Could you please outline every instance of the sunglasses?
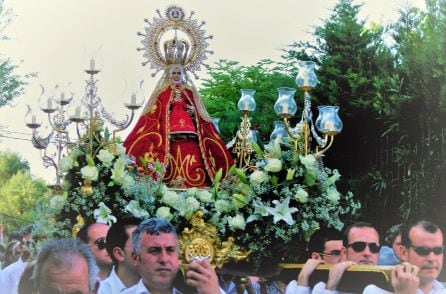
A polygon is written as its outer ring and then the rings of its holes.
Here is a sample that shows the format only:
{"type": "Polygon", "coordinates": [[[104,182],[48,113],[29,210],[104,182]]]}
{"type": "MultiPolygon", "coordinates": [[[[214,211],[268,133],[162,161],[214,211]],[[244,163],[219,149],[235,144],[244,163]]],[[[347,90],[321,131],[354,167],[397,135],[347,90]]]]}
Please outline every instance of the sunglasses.
{"type": "Polygon", "coordinates": [[[368,247],[370,251],[370,252],[375,254],[379,252],[381,247],[381,246],[376,243],[368,243],[359,241],[348,245],[345,247],[351,247],[354,251],[358,253],[364,251],[366,247],[368,247]]]}
{"type": "Polygon", "coordinates": [[[410,245],[409,247],[413,248],[414,250],[418,255],[423,257],[427,256],[432,252],[436,255],[441,255],[444,251],[444,246],[432,247],[434,248],[424,247],[422,246],[418,247],[410,245]]]}
{"type": "Polygon", "coordinates": [[[320,255],[325,256],[331,256],[336,257],[341,255],[341,250],[334,250],[329,253],[324,253],[326,252],[319,253],[320,255]]]}
{"type": "Polygon", "coordinates": [[[106,239],[105,237],[101,237],[94,241],[94,243],[100,251],[101,250],[102,250],[106,248],[106,239]]]}

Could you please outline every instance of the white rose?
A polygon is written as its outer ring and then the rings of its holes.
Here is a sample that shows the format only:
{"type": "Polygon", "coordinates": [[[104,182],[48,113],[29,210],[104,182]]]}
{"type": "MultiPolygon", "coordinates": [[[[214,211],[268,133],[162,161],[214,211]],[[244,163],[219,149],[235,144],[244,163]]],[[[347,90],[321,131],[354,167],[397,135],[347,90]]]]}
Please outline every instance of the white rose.
{"type": "Polygon", "coordinates": [[[201,190],[197,192],[197,196],[199,200],[205,203],[206,203],[212,202],[212,194],[207,190],[201,190]]]}
{"type": "Polygon", "coordinates": [[[340,193],[337,191],[336,187],[330,187],[327,191],[327,197],[332,203],[337,204],[340,199],[340,193]]]}
{"type": "Polygon", "coordinates": [[[231,210],[231,204],[227,201],[222,199],[215,201],[215,208],[219,213],[223,213],[231,210]]]}
{"type": "Polygon", "coordinates": [[[58,164],[58,168],[62,173],[66,173],[73,167],[74,161],[71,156],[66,156],[59,160],[58,164]]]}
{"type": "Polygon", "coordinates": [[[282,168],[282,163],[280,159],[272,158],[268,160],[266,166],[265,165],[265,170],[272,172],[279,172],[282,168]]]}
{"type": "Polygon", "coordinates": [[[262,171],[255,170],[250,176],[250,183],[254,185],[258,185],[263,182],[267,180],[268,179],[268,175],[262,171]]]}
{"type": "Polygon", "coordinates": [[[162,206],[164,207],[159,207],[156,212],[156,216],[160,218],[162,218],[168,221],[170,221],[173,217],[173,216],[170,212],[170,208],[168,207],[162,206]]]}
{"type": "Polygon", "coordinates": [[[126,205],[125,210],[126,211],[127,211],[137,218],[146,218],[150,216],[149,213],[141,208],[138,201],[134,200],[132,200],[126,205]]]}
{"type": "Polygon", "coordinates": [[[59,195],[54,195],[50,200],[50,208],[56,211],[60,211],[63,207],[65,203],[65,199],[63,196],[59,195]]]}
{"type": "Polygon", "coordinates": [[[170,206],[175,206],[179,199],[179,195],[174,191],[168,190],[163,194],[161,201],[162,202],[170,206]]]}
{"type": "Polygon", "coordinates": [[[317,167],[317,162],[315,156],[311,154],[308,155],[299,157],[301,162],[307,169],[311,169],[317,167]]]}
{"type": "Polygon", "coordinates": [[[86,166],[81,169],[82,178],[86,180],[97,181],[99,172],[96,166],[86,166]]]}
{"type": "Polygon", "coordinates": [[[243,230],[244,230],[246,226],[246,222],[243,216],[239,214],[238,214],[234,217],[228,216],[228,224],[231,229],[232,230],[234,231],[238,229],[243,230]]]}
{"type": "Polygon", "coordinates": [[[133,177],[130,174],[126,173],[122,179],[121,185],[124,187],[128,187],[132,186],[135,182],[133,177]]]}
{"type": "Polygon", "coordinates": [[[122,143],[118,144],[115,145],[116,149],[115,148],[116,153],[119,157],[119,155],[124,155],[126,151],[126,149],[123,145],[122,143]]]}
{"type": "Polygon", "coordinates": [[[297,192],[295,193],[294,198],[300,202],[301,203],[306,203],[308,200],[308,193],[303,188],[299,188],[297,192]]]}
{"type": "Polygon", "coordinates": [[[97,157],[104,165],[105,166],[110,167],[112,164],[113,158],[114,160],[114,155],[110,153],[110,152],[104,149],[101,149],[98,154],[97,157]]]}

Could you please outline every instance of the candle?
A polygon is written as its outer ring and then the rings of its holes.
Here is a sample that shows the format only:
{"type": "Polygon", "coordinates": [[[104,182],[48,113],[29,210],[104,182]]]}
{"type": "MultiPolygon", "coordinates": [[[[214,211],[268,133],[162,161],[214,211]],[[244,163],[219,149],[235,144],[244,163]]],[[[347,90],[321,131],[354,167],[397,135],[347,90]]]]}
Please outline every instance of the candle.
{"type": "Polygon", "coordinates": [[[276,139],[278,143],[282,143],[283,142],[282,137],[283,137],[282,134],[278,134],[276,138],[276,139]]]}
{"type": "Polygon", "coordinates": [[[325,131],[330,132],[334,131],[335,129],[333,121],[329,120],[325,122],[324,127],[325,131]]]}
{"type": "Polygon", "coordinates": [[[129,103],[133,106],[137,105],[136,104],[136,94],[134,93],[132,93],[131,98],[131,103],[129,103]]]}
{"type": "Polygon", "coordinates": [[[81,107],[79,106],[78,105],[75,109],[74,119],[75,118],[80,118],[80,113],[81,107]]]}
{"type": "Polygon", "coordinates": [[[91,58],[90,61],[90,70],[92,70],[92,72],[95,68],[95,62],[94,58],[91,58]]]}
{"type": "Polygon", "coordinates": [[[244,103],[244,109],[242,110],[249,110],[249,103],[250,102],[246,101],[244,103]]]}
{"type": "Polygon", "coordinates": [[[303,86],[309,86],[309,81],[310,83],[308,75],[305,75],[304,77],[304,81],[303,86]]]}
{"type": "Polygon", "coordinates": [[[47,101],[47,109],[52,109],[52,98],[48,98],[47,101]]]}
{"type": "Polygon", "coordinates": [[[36,124],[37,122],[36,115],[32,115],[32,124],[36,124]]]}
{"type": "Polygon", "coordinates": [[[288,114],[289,113],[288,108],[288,104],[282,104],[282,113],[284,114],[288,114]]]}
{"type": "Polygon", "coordinates": [[[65,96],[64,92],[62,92],[60,97],[60,101],[63,102],[65,98],[65,96]]]}

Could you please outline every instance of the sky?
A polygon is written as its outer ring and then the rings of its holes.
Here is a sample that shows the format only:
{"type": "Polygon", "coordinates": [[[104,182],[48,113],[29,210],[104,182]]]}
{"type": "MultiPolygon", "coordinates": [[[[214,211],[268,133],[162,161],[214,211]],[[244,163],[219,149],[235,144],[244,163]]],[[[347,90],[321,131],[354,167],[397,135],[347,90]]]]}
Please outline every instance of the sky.
{"type": "MultiPolygon", "coordinates": [[[[5,32],[10,39],[0,42],[0,58],[10,57],[19,67],[18,74],[36,72],[38,76],[29,80],[25,93],[16,99],[11,106],[0,108],[0,125],[6,128],[0,132],[14,138],[0,137],[0,151],[8,150],[17,152],[30,163],[32,176],[44,178],[49,184],[55,183],[55,171],[51,168],[45,169],[38,150],[33,148],[30,141],[31,131],[23,124],[27,105],[36,106],[43,85],[48,92],[56,85],[72,90],[77,99],[82,98],[87,76],[83,70],[85,50],[99,50],[104,69],[98,75],[98,93],[105,107],[116,115],[116,119],[123,119],[127,111],[123,106],[126,90],[144,80],[143,93],[149,95],[159,77],[151,77],[152,71],[140,64],[145,60],[136,48],[141,46],[137,32],[143,31],[146,25],[144,18],[153,19],[158,8],[162,13],[170,4],[180,5],[188,16],[193,9],[195,18],[206,23],[203,27],[212,38],[209,49],[215,51],[206,62],[211,65],[220,59],[236,60],[245,65],[252,65],[265,58],[278,60],[281,54],[280,50],[295,41],[312,40],[312,29],[327,19],[337,0],[314,0],[310,1],[294,0],[193,0],[171,1],[149,0],[4,0],[5,7],[13,9],[15,16],[5,32]]],[[[407,0],[367,0],[354,2],[364,4],[359,16],[369,22],[380,22],[385,24],[397,19],[398,9],[407,0]]],[[[407,3],[423,8],[424,0],[408,0],[407,3]]],[[[136,118],[131,126],[121,135],[125,136],[135,123],[136,118]]],[[[207,77],[203,67],[200,77],[207,77]]]]}

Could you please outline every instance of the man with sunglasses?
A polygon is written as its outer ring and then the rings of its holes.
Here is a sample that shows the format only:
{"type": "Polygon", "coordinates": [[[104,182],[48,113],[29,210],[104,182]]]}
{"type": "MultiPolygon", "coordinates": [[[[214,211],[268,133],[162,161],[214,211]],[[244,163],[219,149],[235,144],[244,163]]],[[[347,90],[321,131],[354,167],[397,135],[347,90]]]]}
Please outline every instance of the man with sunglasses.
{"type": "Polygon", "coordinates": [[[124,289],[129,288],[136,284],[140,278],[136,265],[131,256],[133,251],[132,234],[141,220],[136,218],[128,218],[120,220],[113,224],[108,231],[106,239],[106,249],[113,262],[113,268],[109,276],[105,280],[101,281],[100,286],[98,290],[98,294],[115,294],[122,292],[124,289]]]}
{"type": "Polygon", "coordinates": [[[336,264],[330,269],[327,283],[326,284],[322,282],[315,285],[312,293],[338,293],[337,288],[343,274],[348,267],[354,264],[371,265],[376,265],[379,258],[380,244],[380,240],[378,232],[372,224],[365,222],[356,222],[345,229],[343,233],[343,246],[341,253],[343,261],[336,264]]]}
{"type": "Polygon", "coordinates": [[[98,277],[101,281],[108,277],[112,268],[112,261],[106,249],[106,236],[109,229],[108,225],[100,223],[88,223],[83,226],[79,231],[77,236],[80,240],[89,245],[92,252],[96,260],[97,265],[99,268],[99,273],[98,277]]]}
{"type": "MultiPolygon", "coordinates": [[[[410,224],[403,228],[401,239],[403,246],[401,253],[401,258],[404,262],[400,265],[396,265],[392,271],[392,285],[396,293],[426,293],[431,294],[442,293],[446,293],[446,289],[441,283],[436,280],[441,272],[443,266],[444,238],[441,229],[436,225],[428,221],[423,220],[410,224]]],[[[364,291],[364,293],[389,293],[373,285],[369,285],[364,291]]]]}
{"type": "Polygon", "coordinates": [[[339,263],[342,259],[341,253],[342,247],[342,235],[338,230],[331,228],[323,228],[314,232],[311,236],[308,245],[309,258],[299,273],[297,280],[294,280],[289,283],[286,289],[286,293],[289,294],[293,293],[300,294],[310,293],[311,289],[309,283],[310,277],[319,264],[323,263],[330,264],[334,264],[339,263]]]}

